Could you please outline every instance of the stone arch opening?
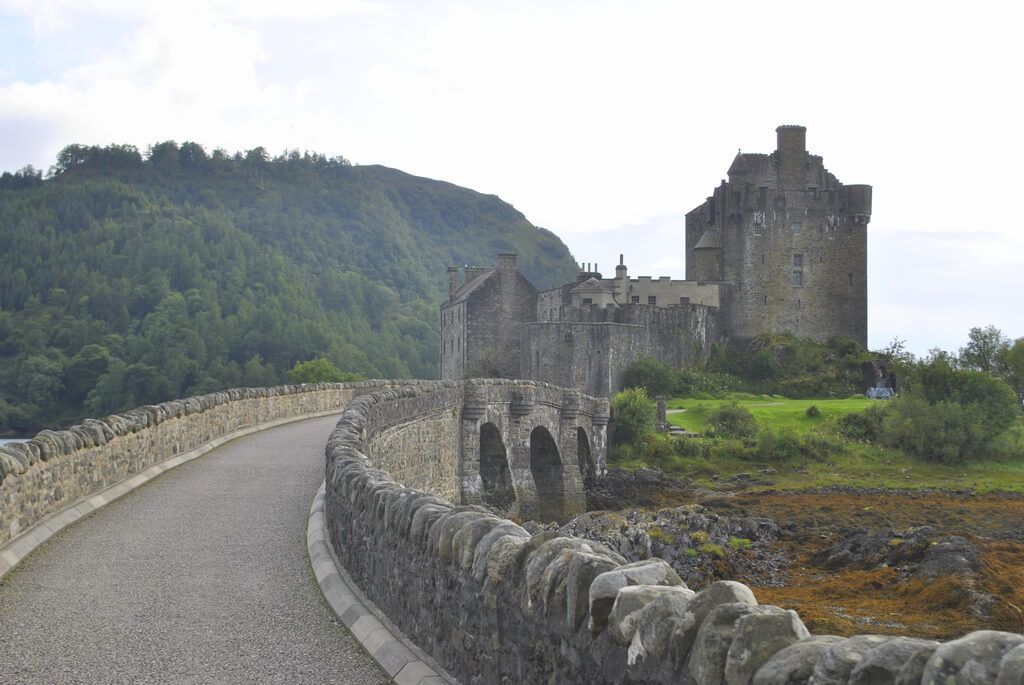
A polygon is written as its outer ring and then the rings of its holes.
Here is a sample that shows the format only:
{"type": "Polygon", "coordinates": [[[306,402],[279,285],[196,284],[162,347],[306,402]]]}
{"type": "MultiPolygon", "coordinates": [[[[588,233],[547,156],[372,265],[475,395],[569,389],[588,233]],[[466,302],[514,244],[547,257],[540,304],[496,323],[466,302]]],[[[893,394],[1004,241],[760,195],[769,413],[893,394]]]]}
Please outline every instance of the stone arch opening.
{"type": "Polygon", "coordinates": [[[593,459],[589,438],[585,431],[582,427],[577,427],[577,444],[578,464],[583,482],[588,485],[592,482],[596,475],[596,470],[593,459]]]}
{"type": "Polygon", "coordinates": [[[479,468],[483,490],[480,497],[486,504],[500,511],[508,511],[516,498],[512,482],[505,446],[498,428],[492,423],[483,423],[480,429],[480,461],[479,468]]]}
{"type": "Polygon", "coordinates": [[[546,521],[560,520],[564,507],[564,485],[561,460],[557,444],[549,431],[541,425],[530,431],[530,467],[537,493],[537,515],[539,520],[546,521]]]}

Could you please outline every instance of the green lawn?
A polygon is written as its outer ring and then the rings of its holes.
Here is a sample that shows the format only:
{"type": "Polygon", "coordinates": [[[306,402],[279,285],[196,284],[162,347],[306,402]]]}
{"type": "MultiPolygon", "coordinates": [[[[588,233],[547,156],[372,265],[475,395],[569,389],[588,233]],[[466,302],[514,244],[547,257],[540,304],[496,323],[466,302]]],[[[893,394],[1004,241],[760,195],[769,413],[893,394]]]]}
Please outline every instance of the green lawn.
{"type": "MultiPolygon", "coordinates": [[[[800,433],[806,433],[828,418],[845,414],[862,411],[877,401],[862,397],[843,399],[790,399],[779,396],[761,396],[754,399],[742,399],[735,402],[751,411],[761,428],[794,430],[800,433]],[[818,407],[821,416],[815,418],[808,417],[806,413],[811,405],[818,407]]],[[[668,410],[685,410],[667,414],[668,422],[698,434],[704,432],[708,415],[716,408],[732,401],[717,399],[710,400],[678,398],[668,401],[668,410]]]]}
{"type": "MultiPolygon", "coordinates": [[[[772,484],[766,487],[785,490],[812,488],[837,484],[860,487],[962,489],[979,492],[1002,491],[1024,493],[1024,458],[1019,456],[949,465],[927,462],[883,446],[848,441],[842,453],[823,458],[798,459],[790,461],[761,461],[738,456],[738,451],[728,449],[729,444],[739,446],[743,441],[724,439],[700,439],[698,443],[709,447],[712,453],[705,456],[675,456],[657,463],[648,463],[639,455],[613,459],[615,465],[627,468],[654,465],[676,476],[691,478],[698,486],[714,488],[742,473],[772,484]]],[[[735,401],[753,413],[761,429],[792,430],[804,435],[831,417],[863,410],[877,401],[864,398],[794,400],[777,396],[747,397],[735,401]],[[806,412],[810,405],[817,406],[821,415],[817,418],[807,417],[806,412]]],[[[715,408],[732,400],[715,400],[676,398],[668,402],[668,409],[685,409],[684,413],[668,413],[668,422],[696,433],[704,433],[708,414],[715,408]]],[[[1003,437],[1013,446],[1012,453],[1024,455],[1024,418],[1003,437]]]]}

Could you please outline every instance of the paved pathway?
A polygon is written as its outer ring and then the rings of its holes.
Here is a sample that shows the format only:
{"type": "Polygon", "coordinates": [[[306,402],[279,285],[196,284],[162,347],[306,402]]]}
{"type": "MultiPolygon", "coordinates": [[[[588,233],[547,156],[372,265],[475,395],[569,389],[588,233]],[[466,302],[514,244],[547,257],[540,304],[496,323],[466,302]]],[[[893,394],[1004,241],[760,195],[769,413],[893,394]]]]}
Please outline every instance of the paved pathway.
{"type": "Polygon", "coordinates": [[[378,685],[388,680],[335,617],[321,596],[307,559],[305,527],[310,504],[324,473],[323,448],[337,416],[293,423],[241,438],[161,476],[52,538],[0,582],[0,683],[336,683],[378,685]]]}

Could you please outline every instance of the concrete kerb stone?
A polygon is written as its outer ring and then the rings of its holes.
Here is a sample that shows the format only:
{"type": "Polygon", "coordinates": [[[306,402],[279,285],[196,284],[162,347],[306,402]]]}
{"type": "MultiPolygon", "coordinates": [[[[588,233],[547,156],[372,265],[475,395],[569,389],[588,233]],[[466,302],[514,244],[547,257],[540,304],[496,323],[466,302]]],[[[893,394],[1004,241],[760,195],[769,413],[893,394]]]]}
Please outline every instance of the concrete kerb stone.
{"type": "Polygon", "coordinates": [[[56,533],[152,480],[170,469],[198,458],[226,443],[253,433],[297,421],[339,414],[344,408],[338,407],[329,410],[280,419],[244,428],[222,436],[204,444],[185,454],[177,455],[152,466],[139,473],[120,481],[97,493],[91,494],[40,521],[20,534],[0,549],[0,580],[10,572],[33,551],[56,533]]]}
{"type": "Polygon", "coordinates": [[[334,612],[364,649],[392,679],[393,683],[404,685],[436,684],[458,685],[457,681],[437,665],[432,658],[407,639],[401,631],[362,593],[342,566],[327,536],[324,512],[326,485],[324,481],[313,500],[308,523],[307,540],[309,559],[322,593],[334,612]],[[332,560],[329,564],[324,561],[326,555],[332,560]]]}

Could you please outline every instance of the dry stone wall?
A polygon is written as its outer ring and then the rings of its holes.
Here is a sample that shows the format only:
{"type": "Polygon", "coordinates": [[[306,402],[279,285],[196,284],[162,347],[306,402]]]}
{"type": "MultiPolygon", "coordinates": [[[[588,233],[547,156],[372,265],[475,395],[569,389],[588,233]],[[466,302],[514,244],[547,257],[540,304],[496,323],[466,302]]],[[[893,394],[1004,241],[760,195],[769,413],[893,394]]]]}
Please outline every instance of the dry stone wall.
{"type": "MultiPolygon", "coordinates": [[[[342,563],[367,595],[415,642],[465,685],[504,683],[697,683],[704,685],[830,683],[875,684],[1024,683],[1024,635],[983,630],[943,644],[900,637],[863,635],[850,638],[809,634],[796,612],[759,604],[750,589],[739,583],[719,580],[698,592],[688,589],[669,564],[659,558],[630,563],[600,543],[549,532],[532,536],[518,524],[477,505],[462,505],[441,494],[445,481],[427,466],[429,445],[408,451],[417,440],[443,429],[445,412],[458,408],[460,383],[443,381],[375,392],[353,399],[328,442],[326,515],[329,535],[342,563]],[[409,480],[399,481],[389,469],[403,469],[409,480]],[[398,437],[408,429],[412,438],[398,437]]],[[[541,386],[527,382],[490,381],[496,384],[541,386]]],[[[433,453],[446,459],[447,447],[433,453]]]]}

